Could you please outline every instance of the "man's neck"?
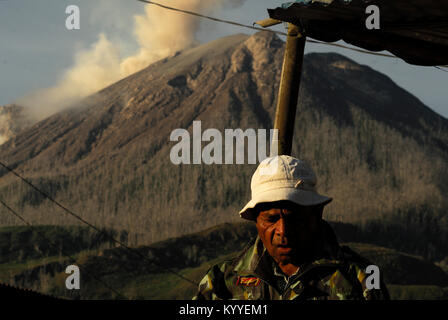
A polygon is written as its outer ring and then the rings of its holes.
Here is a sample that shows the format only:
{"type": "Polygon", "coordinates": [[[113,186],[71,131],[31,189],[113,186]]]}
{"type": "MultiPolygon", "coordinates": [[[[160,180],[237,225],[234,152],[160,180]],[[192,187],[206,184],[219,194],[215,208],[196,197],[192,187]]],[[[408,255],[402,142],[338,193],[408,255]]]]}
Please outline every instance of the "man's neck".
{"type": "Polygon", "coordinates": [[[289,277],[297,272],[299,268],[300,267],[291,263],[285,264],[278,263],[280,264],[278,264],[279,267],[285,275],[289,277]]]}

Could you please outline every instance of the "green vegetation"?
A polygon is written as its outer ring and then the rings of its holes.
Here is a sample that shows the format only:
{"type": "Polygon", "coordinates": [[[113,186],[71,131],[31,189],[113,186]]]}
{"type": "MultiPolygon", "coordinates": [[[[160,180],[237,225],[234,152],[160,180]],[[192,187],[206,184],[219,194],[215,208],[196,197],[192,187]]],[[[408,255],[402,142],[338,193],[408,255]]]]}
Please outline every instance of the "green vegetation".
{"type": "Polygon", "coordinates": [[[448,300],[448,287],[433,286],[415,285],[387,285],[392,299],[397,300],[448,300]]]}
{"type": "Polygon", "coordinates": [[[0,263],[13,262],[23,263],[35,259],[42,259],[42,257],[59,256],[59,257],[69,255],[80,252],[84,250],[90,250],[113,246],[114,245],[110,238],[111,236],[119,239],[127,236],[126,232],[118,232],[104,229],[101,234],[87,227],[69,226],[65,227],[55,226],[36,226],[32,228],[24,226],[18,226],[14,227],[0,227],[0,263]]]}
{"type": "MultiPolygon", "coordinates": [[[[198,283],[210,267],[219,262],[233,257],[248,243],[248,239],[256,235],[254,225],[247,223],[224,224],[197,233],[170,239],[147,246],[133,248],[148,259],[146,260],[122,248],[103,248],[92,250],[82,249],[74,254],[75,261],[70,261],[62,256],[50,256],[22,261],[18,259],[0,264],[0,281],[35,290],[56,296],[73,299],[190,299],[196,294],[197,286],[178,277],[172,271],[198,283]],[[81,290],[69,291],[65,289],[65,267],[73,263],[81,267],[81,290]]],[[[343,243],[379,266],[382,277],[390,289],[392,299],[447,299],[448,275],[433,263],[418,256],[414,256],[391,249],[364,243],[343,243]]],[[[23,246],[32,238],[32,233],[25,233],[29,237],[21,236],[23,246]]],[[[50,240],[57,242],[60,234],[53,232],[50,240]]],[[[4,228],[10,232],[17,229],[23,236],[26,229],[4,228]]],[[[75,234],[67,232],[64,236],[76,240],[75,234]]],[[[74,230],[67,227],[67,231],[74,230]]]]}
{"type": "Polygon", "coordinates": [[[386,217],[382,220],[377,219],[371,220],[362,224],[354,224],[338,222],[330,222],[341,241],[348,242],[358,242],[371,243],[376,245],[395,249],[399,251],[406,252],[424,257],[434,262],[439,261],[447,257],[448,247],[448,233],[444,231],[446,227],[444,224],[446,220],[445,216],[438,217],[434,214],[426,213],[423,208],[419,213],[418,209],[413,209],[408,212],[395,214],[386,217]]]}

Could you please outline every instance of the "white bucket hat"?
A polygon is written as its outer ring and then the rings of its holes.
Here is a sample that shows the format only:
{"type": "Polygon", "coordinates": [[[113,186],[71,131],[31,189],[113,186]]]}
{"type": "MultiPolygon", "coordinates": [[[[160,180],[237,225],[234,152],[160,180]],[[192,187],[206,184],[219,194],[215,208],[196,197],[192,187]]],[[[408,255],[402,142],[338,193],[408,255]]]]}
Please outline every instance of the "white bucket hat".
{"type": "Polygon", "coordinates": [[[333,199],[316,193],[316,187],[317,179],[313,170],[303,161],[287,155],[282,155],[268,158],[262,161],[256,170],[252,177],[251,184],[252,198],[239,213],[242,218],[255,221],[256,217],[253,208],[260,203],[272,202],[286,200],[290,201],[302,206],[326,205],[333,199]]]}

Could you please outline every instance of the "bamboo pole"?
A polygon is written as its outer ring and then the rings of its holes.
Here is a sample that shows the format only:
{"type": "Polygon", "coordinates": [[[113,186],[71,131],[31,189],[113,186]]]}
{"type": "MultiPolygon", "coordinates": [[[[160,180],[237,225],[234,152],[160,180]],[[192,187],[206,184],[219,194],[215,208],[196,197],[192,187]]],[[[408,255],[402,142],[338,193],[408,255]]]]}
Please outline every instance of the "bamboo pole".
{"type": "Polygon", "coordinates": [[[298,26],[290,23],[288,25],[288,31],[281,78],[278,101],[275,117],[274,129],[278,129],[278,155],[291,155],[295,118],[297,107],[304,52],[306,37],[301,34],[298,26]]]}

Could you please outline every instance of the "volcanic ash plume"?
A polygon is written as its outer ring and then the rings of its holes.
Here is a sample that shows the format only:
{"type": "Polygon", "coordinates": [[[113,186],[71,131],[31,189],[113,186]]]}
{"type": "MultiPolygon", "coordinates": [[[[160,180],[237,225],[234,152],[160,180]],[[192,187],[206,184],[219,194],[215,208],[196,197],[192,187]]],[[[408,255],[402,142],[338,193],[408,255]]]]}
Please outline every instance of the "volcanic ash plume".
{"type": "MultiPolygon", "coordinates": [[[[197,45],[197,41],[195,37],[200,25],[200,18],[182,13],[174,13],[165,9],[155,6],[145,6],[145,15],[135,16],[135,29],[134,33],[140,48],[139,52],[135,55],[124,59],[121,65],[122,75],[126,76],[144,68],[149,64],[168,56],[172,55],[178,51],[197,45]]],[[[246,0],[173,0],[169,1],[164,1],[164,4],[175,7],[195,12],[208,13],[216,13],[220,8],[229,7],[235,8],[241,6],[246,0]]]]}
{"type": "MultiPolygon", "coordinates": [[[[196,34],[200,26],[200,18],[181,13],[172,12],[153,5],[146,5],[144,15],[135,15],[134,37],[139,46],[138,51],[133,55],[120,59],[118,48],[107,39],[106,35],[100,34],[99,39],[90,49],[79,52],[75,57],[75,63],[71,68],[65,71],[58,84],[53,87],[35,92],[18,101],[21,105],[33,106],[41,118],[45,117],[121,79],[146,67],[156,61],[172,55],[177,52],[193,46],[197,44],[196,34]]],[[[205,14],[216,13],[223,7],[237,7],[242,5],[245,0],[173,0],[162,2],[167,5],[205,14]]]]}
{"type": "Polygon", "coordinates": [[[17,101],[18,104],[31,107],[30,110],[35,118],[43,118],[55,112],[64,108],[86,96],[101,89],[119,79],[121,75],[119,66],[120,60],[118,53],[114,46],[109,42],[104,34],[99,34],[99,40],[88,50],[78,52],[75,56],[75,65],[65,72],[56,86],[36,91],[17,101]]]}

